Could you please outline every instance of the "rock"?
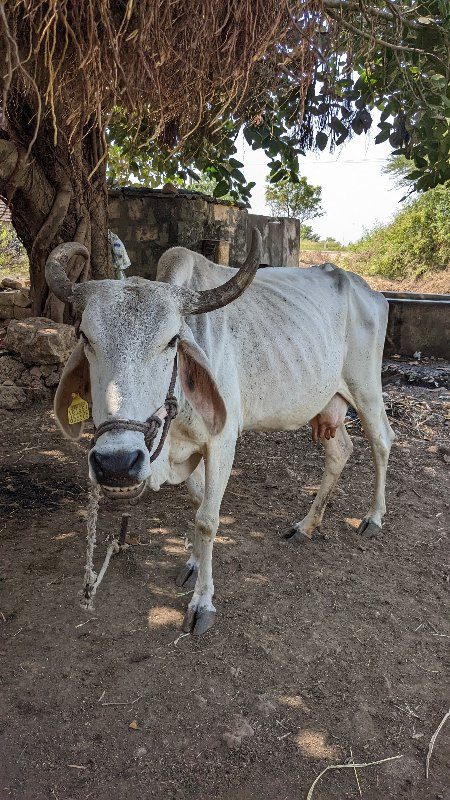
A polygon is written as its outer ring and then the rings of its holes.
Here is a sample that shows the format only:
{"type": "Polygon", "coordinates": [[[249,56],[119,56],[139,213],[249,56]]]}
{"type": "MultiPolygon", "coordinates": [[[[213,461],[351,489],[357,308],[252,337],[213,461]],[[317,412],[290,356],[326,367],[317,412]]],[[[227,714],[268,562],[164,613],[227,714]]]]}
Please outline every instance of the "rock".
{"type": "Polygon", "coordinates": [[[30,307],[31,303],[30,290],[27,288],[23,288],[14,292],[13,301],[13,306],[18,306],[24,308],[30,307]]]}
{"type": "Polygon", "coordinates": [[[43,364],[38,366],[42,375],[45,378],[49,377],[57,367],[53,364],[43,364]]]}
{"type": "Polygon", "coordinates": [[[11,290],[4,291],[0,291],[0,309],[3,309],[5,307],[9,307],[13,306],[13,300],[15,292],[11,290]]]}
{"type": "Polygon", "coordinates": [[[230,749],[238,749],[241,745],[242,741],[241,737],[236,736],[228,732],[225,732],[222,737],[225,742],[230,749]]]}
{"type": "Polygon", "coordinates": [[[32,310],[30,306],[29,308],[17,306],[15,305],[13,311],[14,309],[14,318],[20,320],[30,318],[32,317],[32,310]]]}
{"type": "Polygon", "coordinates": [[[33,378],[30,373],[29,369],[24,369],[20,379],[20,384],[25,387],[26,387],[30,386],[33,380],[33,378]]]}
{"type": "Polygon", "coordinates": [[[243,716],[239,715],[235,715],[234,719],[234,723],[231,730],[225,732],[222,737],[230,749],[237,749],[241,746],[243,738],[254,736],[254,730],[243,716]]]}
{"type": "Polygon", "coordinates": [[[163,193],[168,194],[178,195],[179,191],[177,187],[171,182],[168,182],[163,185],[162,190],[163,193]]]}
{"type": "MultiPolygon", "coordinates": [[[[56,372],[53,372],[45,378],[45,385],[48,387],[54,387],[58,385],[60,380],[60,375],[58,371],[54,371],[56,372]]],[[[142,540],[142,536],[141,539],[141,543],[145,543],[142,540]]]]}
{"type": "Polygon", "coordinates": [[[41,382],[40,377],[34,376],[32,376],[32,379],[30,383],[30,387],[33,389],[37,389],[39,390],[43,389],[42,383],[41,382]]]}
{"type": "Polygon", "coordinates": [[[272,714],[277,712],[277,707],[266,695],[262,695],[258,697],[257,708],[263,716],[268,717],[272,714]]]}
{"type": "Polygon", "coordinates": [[[30,375],[36,378],[40,379],[42,374],[41,369],[39,366],[35,366],[30,369],[30,375]]]}
{"type": "Polygon", "coordinates": [[[9,291],[0,291],[0,319],[12,319],[14,315],[13,299],[15,292],[7,290],[9,291]]]}
{"type": "Polygon", "coordinates": [[[235,725],[233,730],[233,734],[240,737],[248,737],[254,735],[254,731],[248,722],[244,717],[240,715],[236,715],[235,720],[235,725]]]}
{"type": "Polygon", "coordinates": [[[9,379],[17,383],[25,369],[22,363],[8,355],[0,356],[0,384],[9,379]]]}
{"type": "Polygon", "coordinates": [[[13,384],[11,385],[4,385],[0,385],[0,408],[2,408],[10,411],[22,408],[26,405],[26,396],[23,390],[13,384]]]}
{"type": "Polygon", "coordinates": [[[0,284],[0,288],[11,289],[16,289],[14,290],[20,289],[24,287],[25,283],[19,279],[7,276],[7,277],[3,278],[0,284]]]}
{"type": "Polygon", "coordinates": [[[76,345],[76,336],[73,326],[55,322],[41,317],[33,317],[25,321],[12,320],[8,327],[6,339],[6,348],[12,352],[19,354],[23,362],[30,365],[55,364],[64,364],[76,345]]]}

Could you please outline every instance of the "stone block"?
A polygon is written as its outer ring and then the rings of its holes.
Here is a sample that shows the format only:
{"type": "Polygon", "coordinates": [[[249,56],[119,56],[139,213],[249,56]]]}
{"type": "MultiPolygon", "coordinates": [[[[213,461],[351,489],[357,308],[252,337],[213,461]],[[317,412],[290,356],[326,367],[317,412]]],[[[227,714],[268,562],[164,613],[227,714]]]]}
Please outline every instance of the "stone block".
{"type": "Polygon", "coordinates": [[[134,222],[138,222],[141,221],[147,223],[148,226],[156,226],[156,219],[149,203],[140,198],[138,199],[127,199],[126,206],[129,219],[134,222]]]}
{"type": "Polygon", "coordinates": [[[37,378],[40,379],[42,374],[41,369],[39,366],[35,366],[30,369],[30,373],[33,378],[37,378]]]}
{"type": "Polygon", "coordinates": [[[135,226],[134,231],[135,237],[137,242],[141,242],[154,241],[159,239],[159,231],[157,227],[153,227],[148,225],[141,226],[135,226]]]}
{"type": "Polygon", "coordinates": [[[0,384],[4,383],[8,380],[15,381],[19,381],[20,378],[25,369],[22,363],[8,355],[4,355],[0,357],[0,384]]]}
{"type": "Polygon", "coordinates": [[[25,308],[30,307],[31,305],[30,289],[26,287],[15,291],[13,299],[13,305],[25,308]]]}
{"type": "Polygon", "coordinates": [[[73,326],[54,322],[42,317],[32,318],[25,321],[13,320],[9,323],[6,339],[6,346],[9,351],[18,354],[23,362],[30,365],[53,364],[64,364],[76,345],[77,340],[73,326]]]}
{"type": "Polygon", "coordinates": [[[27,307],[27,308],[15,305],[13,310],[14,314],[14,318],[20,320],[27,319],[32,317],[32,311],[31,307],[27,307]]]}
{"type": "Polygon", "coordinates": [[[20,388],[14,385],[4,385],[0,384],[0,408],[12,411],[25,407],[27,404],[27,399],[24,391],[20,388]]]}
{"type": "MultiPolygon", "coordinates": [[[[121,210],[120,205],[121,201],[119,198],[115,198],[113,201],[110,197],[108,207],[108,215],[110,220],[115,220],[119,219],[121,214],[121,210]]],[[[112,225],[111,228],[114,228],[114,225],[112,225]]]]}
{"type": "Polygon", "coordinates": [[[0,284],[0,287],[6,289],[15,289],[13,290],[21,289],[26,284],[22,280],[12,277],[6,276],[8,277],[3,278],[0,284]]]}
{"type": "Polygon", "coordinates": [[[4,291],[0,291],[0,310],[5,307],[13,306],[14,302],[14,296],[16,291],[9,289],[4,291]]]}
{"type": "Polygon", "coordinates": [[[214,210],[214,220],[222,222],[228,222],[230,218],[230,207],[226,206],[227,205],[214,204],[213,208],[214,210]]]}
{"type": "Polygon", "coordinates": [[[45,381],[45,385],[48,387],[56,387],[59,383],[60,379],[60,375],[58,371],[55,371],[46,377],[45,381]]]}
{"type": "Polygon", "coordinates": [[[8,321],[14,319],[14,308],[11,304],[11,306],[1,306],[0,304],[0,319],[4,325],[6,321],[8,321]]]}

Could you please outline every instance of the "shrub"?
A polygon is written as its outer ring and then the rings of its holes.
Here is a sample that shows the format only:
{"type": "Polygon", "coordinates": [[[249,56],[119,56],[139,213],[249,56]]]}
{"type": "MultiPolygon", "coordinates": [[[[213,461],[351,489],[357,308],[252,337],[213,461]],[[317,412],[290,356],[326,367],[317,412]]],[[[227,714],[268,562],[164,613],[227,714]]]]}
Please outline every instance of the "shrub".
{"type": "Polygon", "coordinates": [[[364,271],[370,274],[378,274],[390,278],[419,277],[426,274],[446,269],[450,262],[450,185],[437,187],[428,191],[401,211],[389,225],[377,226],[370,232],[364,235],[351,249],[365,254],[365,262],[364,271]]]}
{"type": "Polygon", "coordinates": [[[7,274],[13,275],[27,273],[29,270],[29,265],[27,255],[24,247],[18,238],[14,228],[11,223],[0,223],[0,274],[6,275],[7,274]]]}

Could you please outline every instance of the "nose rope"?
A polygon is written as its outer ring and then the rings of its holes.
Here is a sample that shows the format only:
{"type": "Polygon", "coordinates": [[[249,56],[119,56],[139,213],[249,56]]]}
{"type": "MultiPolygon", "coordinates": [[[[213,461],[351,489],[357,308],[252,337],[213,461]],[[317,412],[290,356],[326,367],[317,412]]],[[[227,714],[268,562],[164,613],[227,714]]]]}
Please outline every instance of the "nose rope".
{"type": "MultiPolygon", "coordinates": [[[[178,405],[174,392],[177,374],[177,353],[175,354],[172,374],[167,395],[163,406],[144,422],[131,420],[119,419],[104,422],[94,431],[93,440],[93,446],[104,432],[118,430],[133,430],[143,433],[146,446],[150,453],[150,461],[153,462],[159,455],[163,447],[172,419],[177,415],[178,405]],[[164,423],[160,441],[155,451],[151,453],[152,445],[164,418],[164,423]]],[[[81,606],[86,610],[92,610],[94,597],[108,567],[111,557],[127,547],[125,540],[126,528],[125,515],[122,515],[122,526],[120,538],[113,537],[108,546],[104,561],[98,573],[94,569],[93,555],[96,544],[96,532],[98,511],[101,489],[98,484],[92,484],[90,488],[87,513],[87,548],[85,572],[82,593],[81,606]]]]}
{"type": "Polygon", "coordinates": [[[94,446],[100,436],[109,431],[128,430],[136,431],[144,434],[144,440],[147,448],[150,454],[150,462],[153,462],[160,454],[169,430],[171,421],[177,416],[178,410],[178,402],[174,395],[174,391],[177,375],[177,353],[175,353],[172,374],[167,394],[163,405],[152,415],[144,422],[119,418],[101,423],[95,430],[92,440],[92,446],[94,446]],[[155,451],[151,453],[153,443],[162,424],[163,428],[159,443],[155,451]],[[163,414],[162,418],[159,414],[163,414]]]}

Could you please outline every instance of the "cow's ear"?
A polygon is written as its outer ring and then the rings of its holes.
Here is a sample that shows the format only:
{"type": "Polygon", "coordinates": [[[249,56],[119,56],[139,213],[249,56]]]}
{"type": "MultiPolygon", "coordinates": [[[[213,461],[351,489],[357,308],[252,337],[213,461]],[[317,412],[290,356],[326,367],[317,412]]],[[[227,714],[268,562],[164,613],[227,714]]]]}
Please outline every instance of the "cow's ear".
{"type": "Polygon", "coordinates": [[[179,340],[178,349],[179,373],[182,387],[188,401],[201,417],[209,433],[215,435],[221,432],[226,422],[226,411],[225,404],[215,381],[211,373],[207,358],[205,354],[192,338],[179,340]]]}
{"type": "Polygon", "coordinates": [[[89,364],[85,355],[83,343],[80,341],[75,348],[66,364],[55,395],[54,404],[54,411],[58,425],[66,437],[75,440],[80,438],[83,430],[83,422],[73,424],[69,424],[68,417],[68,408],[72,401],[72,395],[77,394],[91,405],[90,377],[89,370],[89,364]]]}

